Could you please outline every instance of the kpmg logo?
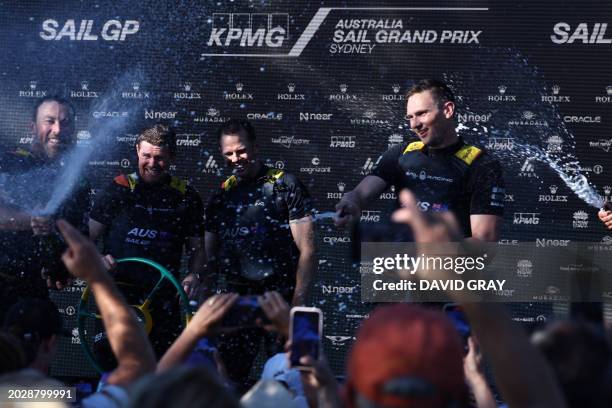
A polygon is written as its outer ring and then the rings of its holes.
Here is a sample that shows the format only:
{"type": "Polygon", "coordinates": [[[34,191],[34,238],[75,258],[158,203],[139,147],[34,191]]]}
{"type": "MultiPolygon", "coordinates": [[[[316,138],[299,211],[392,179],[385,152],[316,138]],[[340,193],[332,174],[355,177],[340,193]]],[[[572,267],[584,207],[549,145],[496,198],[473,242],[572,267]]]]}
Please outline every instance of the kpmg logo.
{"type": "Polygon", "coordinates": [[[498,93],[494,95],[488,95],[488,101],[493,102],[516,102],[516,95],[512,95],[508,93],[508,87],[503,84],[498,86],[497,91],[498,89],[498,93]]]}
{"type": "Polygon", "coordinates": [[[141,100],[150,98],[150,92],[141,90],[141,85],[139,81],[134,81],[131,85],[131,90],[121,92],[121,97],[124,99],[137,99],[141,100]]]}
{"type": "Polygon", "coordinates": [[[388,139],[388,148],[392,148],[394,146],[403,144],[403,137],[402,135],[398,133],[393,133],[395,134],[391,134],[388,139]]]}
{"type": "Polygon", "coordinates": [[[206,115],[202,116],[197,116],[193,118],[194,123],[213,123],[217,124],[224,123],[231,118],[223,116],[219,110],[214,107],[209,107],[206,112],[206,115]]]}
{"type": "Polygon", "coordinates": [[[485,147],[489,150],[502,151],[512,151],[514,148],[514,138],[508,137],[491,137],[488,141],[485,147]]]}
{"type": "Polygon", "coordinates": [[[74,90],[70,91],[70,97],[75,99],[80,98],[98,98],[99,96],[99,92],[90,90],[90,85],[88,81],[81,81],[79,90],[74,90]]]}
{"type": "Polygon", "coordinates": [[[367,210],[361,212],[360,222],[369,222],[376,223],[380,222],[381,218],[381,211],[367,210]]]}
{"type": "Polygon", "coordinates": [[[588,218],[589,218],[588,214],[584,211],[581,210],[579,211],[574,212],[573,217],[573,228],[579,228],[581,229],[588,228],[588,218]]]}
{"type": "Polygon", "coordinates": [[[612,85],[609,85],[605,87],[606,95],[604,96],[596,96],[595,98],[595,102],[598,103],[612,103],[612,85]]]}
{"type": "Polygon", "coordinates": [[[192,82],[185,82],[180,85],[180,90],[173,93],[173,98],[176,100],[185,100],[183,99],[192,100],[197,100],[202,99],[201,93],[192,91],[192,82]]]}
{"type": "Polygon", "coordinates": [[[531,213],[519,212],[515,212],[513,216],[513,224],[518,225],[538,225],[540,220],[539,215],[541,213],[531,213]]]}
{"type": "Polygon", "coordinates": [[[38,82],[36,81],[30,81],[27,90],[22,90],[18,92],[19,97],[37,98],[41,98],[47,96],[47,91],[45,90],[41,90],[37,89],[38,87],[38,82]]]}
{"type": "Polygon", "coordinates": [[[612,44],[612,38],[605,38],[608,23],[594,23],[591,25],[585,22],[579,24],[574,28],[569,24],[565,22],[557,22],[553,28],[553,34],[549,37],[554,44],[571,44],[575,42],[585,44],[612,44]]]}
{"type": "Polygon", "coordinates": [[[589,147],[594,148],[598,148],[606,152],[609,152],[612,146],[612,138],[610,139],[600,139],[596,141],[590,141],[589,143],[589,147]]]}
{"type": "Polygon", "coordinates": [[[319,158],[317,157],[313,157],[311,161],[312,167],[304,167],[300,168],[300,172],[309,173],[307,174],[320,173],[330,173],[331,171],[331,167],[326,167],[320,166],[321,162],[319,158]]]}
{"type": "Polygon", "coordinates": [[[330,139],[330,148],[355,148],[356,146],[356,136],[331,136],[330,139]]]}
{"type": "Polygon", "coordinates": [[[570,96],[568,96],[560,95],[561,88],[559,85],[555,84],[551,87],[552,93],[552,95],[542,95],[541,97],[541,101],[543,102],[556,103],[567,103],[571,102],[570,100],[570,96]]]}
{"type": "Polygon", "coordinates": [[[271,142],[274,144],[279,144],[284,147],[288,149],[293,145],[305,145],[310,144],[310,140],[306,139],[298,138],[294,136],[280,136],[282,137],[275,138],[271,138],[271,142]]]}
{"type": "Polygon", "coordinates": [[[562,150],[563,140],[560,136],[556,135],[551,135],[547,140],[547,152],[552,153],[560,153],[562,150]]]}
{"type": "Polygon", "coordinates": [[[254,98],[252,93],[246,92],[244,90],[245,87],[243,83],[239,82],[235,84],[235,91],[224,91],[223,96],[225,100],[236,100],[238,101],[253,100],[254,98]]]}
{"type": "Polygon", "coordinates": [[[327,97],[331,101],[357,101],[359,97],[355,94],[353,94],[348,92],[348,85],[344,83],[339,85],[339,93],[331,94],[327,97]]]}
{"type": "Polygon", "coordinates": [[[539,195],[538,201],[541,202],[567,202],[567,195],[556,195],[557,189],[558,191],[558,186],[554,185],[550,185],[549,188],[550,194],[543,195],[539,195]]]}
{"type": "Polygon", "coordinates": [[[533,270],[533,265],[531,261],[526,259],[522,259],[524,260],[519,260],[517,263],[517,268],[516,273],[518,277],[524,278],[528,278],[532,276],[533,270]]]}
{"type": "Polygon", "coordinates": [[[507,125],[514,126],[543,126],[548,127],[548,124],[546,120],[542,120],[538,119],[536,114],[531,111],[524,111],[522,114],[520,119],[514,119],[509,121],[507,125]]]}
{"type": "Polygon", "coordinates": [[[336,199],[338,200],[342,198],[344,194],[346,186],[347,185],[343,182],[341,181],[337,183],[338,192],[328,192],[327,195],[327,199],[336,199]]]}
{"type": "Polygon", "coordinates": [[[289,92],[283,93],[278,93],[277,95],[277,99],[280,100],[285,100],[290,101],[301,100],[301,101],[305,100],[305,94],[297,93],[295,92],[296,88],[296,87],[295,83],[289,83],[287,86],[287,91],[289,92]]]}
{"type": "Polygon", "coordinates": [[[404,101],[405,99],[405,95],[401,93],[400,94],[401,86],[398,84],[393,84],[391,87],[392,93],[386,94],[381,95],[381,99],[384,101],[404,101]]]}
{"type": "Polygon", "coordinates": [[[184,133],[176,134],[176,145],[179,147],[199,147],[201,144],[201,139],[205,134],[184,133]]]}
{"type": "Polygon", "coordinates": [[[40,38],[48,41],[53,40],[57,41],[65,39],[72,41],[98,41],[100,37],[104,41],[125,41],[128,35],[132,35],[138,32],[140,27],[139,21],[135,20],[127,20],[123,21],[114,19],[105,21],[100,29],[100,22],[96,23],[95,20],[81,20],[69,19],[60,25],[59,21],[52,19],[48,19],[42,22],[42,30],[39,34],[40,38]]]}
{"type": "Polygon", "coordinates": [[[225,53],[228,49],[269,48],[275,49],[283,46],[289,35],[289,15],[286,13],[214,13],[212,19],[212,30],[207,42],[207,46],[225,53]]]}

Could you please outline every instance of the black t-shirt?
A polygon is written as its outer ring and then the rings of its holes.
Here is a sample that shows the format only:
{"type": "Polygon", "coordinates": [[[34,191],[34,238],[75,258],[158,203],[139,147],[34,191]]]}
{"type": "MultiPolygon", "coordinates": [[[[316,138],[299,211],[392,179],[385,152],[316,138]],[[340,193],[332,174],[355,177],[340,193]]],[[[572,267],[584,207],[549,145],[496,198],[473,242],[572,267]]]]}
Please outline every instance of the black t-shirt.
{"type": "Polygon", "coordinates": [[[469,216],[473,214],[488,214],[502,216],[503,212],[505,191],[502,170],[499,162],[481,149],[479,154],[467,159],[470,152],[475,154],[475,149],[470,151],[461,138],[457,143],[442,149],[430,149],[426,147],[419,149],[417,145],[409,143],[392,147],[379,158],[372,174],[381,178],[389,185],[394,185],[397,192],[404,188],[410,189],[416,196],[419,208],[424,211],[438,211],[451,210],[456,214],[466,236],[471,236],[471,232],[469,216]],[[415,146],[413,150],[407,151],[408,146],[415,146]]]}
{"type": "Polygon", "coordinates": [[[299,252],[294,242],[288,223],[311,215],[312,210],[310,197],[305,187],[294,175],[263,166],[257,176],[251,180],[241,180],[234,185],[219,192],[211,198],[205,212],[205,226],[207,231],[216,234],[219,247],[217,257],[221,274],[239,276],[250,281],[258,281],[273,276],[287,278],[288,287],[295,277],[299,252]]]}
{"type": "Polygon", "coordinates": [[[90,217],[94,220],[106,226],[104,238],[104,251],[117,259],[127,257],[143,257],[157,262],[169,269],[174,275],[178,276],[183,246],[188,237],[202,237],[204,233],[203,224],[203,206],[201,198],[195,189],[182,180],[170,176],[161,184],[146,184],[135,174],[117,176],[111,183],[94,197],[94,202],[90,217]]]}
{"type": "MultiPolygon", "coordinates": [[[[62,160],[47,161],[22,148],[3,155],[0,159],[0,205],[16,210],[31,212],[43,209],[54,195],[57,187],[65,187],[69,180],[64,180],[62,160]]],[[[39,281],[42,265],[52,273],[66,273],[65,268],[61,260],[61,255],[65,249],[65,244],[57,233],[41,237],[35,237],[31,229],[20,231],[0,231],[0,270],[6,273],[32,275],[39,281]]],[[[50,216],[55,219],[65,219],[85,234],[87,234],[88,211],[90,206],[90,183],[84,178],[77,178],[72,190],[53,212],[50,216]]]]}

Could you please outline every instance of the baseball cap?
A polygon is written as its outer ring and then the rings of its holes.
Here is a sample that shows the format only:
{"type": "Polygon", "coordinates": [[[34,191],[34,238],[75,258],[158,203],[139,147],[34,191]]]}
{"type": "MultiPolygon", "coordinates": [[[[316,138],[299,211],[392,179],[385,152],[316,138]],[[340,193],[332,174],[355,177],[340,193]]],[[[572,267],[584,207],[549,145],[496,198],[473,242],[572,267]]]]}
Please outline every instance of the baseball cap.
{"type": "Polygon", "coordinates": [[[19,301],[9,308],[4,323],[4,328],[11,333],[23,341],[36,341],[49,338],[54,334],[69,336],[68,331],[63,328],[63,322],[56,305],[47,299],[31,298],[27,298],[19,301]]]}
{"type": "Polygon", "coordinates": [[[400,304],[381,307],[371,314],[361,327],[348,359],[346,398],[349,406],[420,407],[418,408],[461,406],[467,401],[467,389],[465,383],[463,368],[463,349],[457,332],[450,321],[443,313],[413,305],[400,304]]]}

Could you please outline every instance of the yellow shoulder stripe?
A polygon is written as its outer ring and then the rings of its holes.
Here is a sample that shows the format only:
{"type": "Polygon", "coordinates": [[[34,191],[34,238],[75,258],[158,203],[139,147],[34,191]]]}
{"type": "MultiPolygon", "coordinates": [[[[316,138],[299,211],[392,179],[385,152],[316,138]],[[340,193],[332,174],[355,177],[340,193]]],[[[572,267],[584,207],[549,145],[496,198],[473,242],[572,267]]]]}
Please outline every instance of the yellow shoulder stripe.
{"type": "Polygon", "coordinates": [[[183,194],[185,194],[187,185],[187,181],[179,178],[175,176],[172,176],[171,179],[170,186],[181,192],[183,194]]]}
{"type": "Polygon", "coordinates": [[[455,154],[456,157],[463,161],[468,165],[471,165],[476,158],[482,153],[482,150],[474,146],[466,145],[458,150],[455,154]]]}
{"type": "Polygon", "coordinates": [[[229,190],[237,184],[237,179],[235,175],[232,175],[223,182],[222,181],[221,187],[224,191],[228,191],[229,190]]]}
{"type": "Polygon", "coordinates": [[[402,154],[405,154],[411,151],[418,150],[422,150],[424,147],[424,143],[419,141],[417,141],[409,143],[405,150],[404,150],[402,154]]]}

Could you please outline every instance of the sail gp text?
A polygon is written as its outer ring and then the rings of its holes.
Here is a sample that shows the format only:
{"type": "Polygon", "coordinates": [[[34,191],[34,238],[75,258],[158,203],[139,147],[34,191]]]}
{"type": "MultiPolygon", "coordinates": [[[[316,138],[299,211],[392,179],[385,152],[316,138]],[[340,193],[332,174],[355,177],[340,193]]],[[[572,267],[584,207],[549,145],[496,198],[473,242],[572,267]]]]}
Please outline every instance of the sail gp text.
{"type": "Polygon", "coordinates": [[[371,54],[377,44],[430,44],[434,43],[443,44],[480,44],[479,37],[482,31],[464,30],[455,30],[405,29],[402,19],[344,19],[337,22],[333,37],[333,42],[330,46],[330,54],[371,54]]]}

